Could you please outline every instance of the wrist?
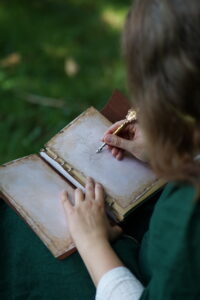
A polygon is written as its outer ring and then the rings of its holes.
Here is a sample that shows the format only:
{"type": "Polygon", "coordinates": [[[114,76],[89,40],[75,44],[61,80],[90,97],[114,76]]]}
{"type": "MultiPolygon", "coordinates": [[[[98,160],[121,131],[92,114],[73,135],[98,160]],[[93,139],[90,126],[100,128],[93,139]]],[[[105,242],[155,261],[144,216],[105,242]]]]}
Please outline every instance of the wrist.
{"type": "Polygon", "coordinates": [[[81,255],[81,256],[85,254],[83,253],[88,253],[90,250],[90,248],[93,252],[95,249],[111,247],[109,242],[108,238],[100,236],[91,236],[81,240],[80,240],[76,243],[76,247],[79,252],[81,255]]]}
{"type": "Polygon", "coordinates": [[[91,242],[84,245],[84,246],[79,248],[78,250],[91,276],[95,285],[97,286],[101,278],[105,273],[114,268],[121,266],[123,266],[123,264],[114,251],[111,246],[108,240],[109,239],[96,239],[98,240],[89,241],[91,242]]]}

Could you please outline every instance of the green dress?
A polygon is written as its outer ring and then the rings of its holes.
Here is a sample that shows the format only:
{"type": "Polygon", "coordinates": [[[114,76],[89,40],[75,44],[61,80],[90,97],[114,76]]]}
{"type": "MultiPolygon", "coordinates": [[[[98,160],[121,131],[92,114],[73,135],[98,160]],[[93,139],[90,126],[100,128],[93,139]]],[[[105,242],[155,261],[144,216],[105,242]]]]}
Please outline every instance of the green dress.
{"type": "MultiPolygon", "coordinates": [[[[113,247],[125,264],[144,284],[145,289],[141,299],[200,299],[200,287],[199,283],[200,267],[200,207],[195,201],[195,189],[188,185],[182,185],[168,184],[157,203],[150,221],[149,229],[145,234],[140,245],[130,238],[124,237],[114,243],[113,247]]],[[[4,202],[0,201],[0,300],[27,300],[39,299],[44,300],[65,299],[76,300],[81,299],[89,300],[95,298],[95,288],[83,263],[78,253],[72,255],[63,261],[56,260],[34,233],[30,229],[4,202]]]]}
{"type": "Polygon", "coordinates": [[[191,300],[196,299],[200,299],[200,285],[199,281],[200,277],[200,205],[196,200],[196,195],[195,190],[191,185],[177,184],[168,184],[156,205],[151,219],[149,229],[144,236],[140,247],[139,254],[140,268],[144,283],[146,287],[141,299],[177,299],[186,299],[191,300]]]}

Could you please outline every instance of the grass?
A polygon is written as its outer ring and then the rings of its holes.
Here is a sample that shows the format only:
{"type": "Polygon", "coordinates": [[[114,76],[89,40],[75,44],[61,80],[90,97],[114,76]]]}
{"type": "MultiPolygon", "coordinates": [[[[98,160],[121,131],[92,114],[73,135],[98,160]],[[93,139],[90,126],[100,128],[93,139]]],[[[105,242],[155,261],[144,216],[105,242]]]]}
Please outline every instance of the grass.
{"type": "Polygon", "coordinates": [[[1,0],[0,5],[0,108],[0,163],[36,152],[59,130],[71,120],[89,106],[93,105],[99,109],[104,105],[111,94],[113,89],[117,88],[125,92],[125,79],[124,68],[121,56],[120,38],[124,19],[131,2],[130,0],[96,0],[25,0],[1,0]]]}

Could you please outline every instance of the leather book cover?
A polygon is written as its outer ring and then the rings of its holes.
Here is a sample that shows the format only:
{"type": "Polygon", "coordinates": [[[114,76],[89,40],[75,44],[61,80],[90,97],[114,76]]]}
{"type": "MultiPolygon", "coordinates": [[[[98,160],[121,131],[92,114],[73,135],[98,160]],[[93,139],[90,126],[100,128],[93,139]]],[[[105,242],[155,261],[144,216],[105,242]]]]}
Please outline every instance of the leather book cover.
{"type": "MultiPolygon", "coordinates": [[[[49,249],[56,258],[63,259],[72,253],[76,250],[69,234],[67,227],[67,223],[61,206],[55,203],[60,199],[59,191],[63,189],[67,189],[72,198],[75,187],[49,165],[38,155],[34,154],[23,158],[18,159],[9,163],[5,164],[0,167],[0,195],[33,230],[49,249]],[[29,188],[30,184],[33,187],[32,192],[29,188]],[[28,198],[33,200],[31,201],[27,201],[28,198]],[[32,216],[29,215],[31,211],[32,216]],[[42,225],[44,222],[45,226],[42,225]]],[[[106,106],[102,111],[102,114],[106,116],[111,122],[125,117],[128,108],[127,101],[120,92],[114,91],[106,106]],[[124,106],[123,110],[119,108],[124,106]],[[115,109],[111,109],[114,105],[115,109]],[[125,112],[121,114],[122,110],[125,112]]]]}

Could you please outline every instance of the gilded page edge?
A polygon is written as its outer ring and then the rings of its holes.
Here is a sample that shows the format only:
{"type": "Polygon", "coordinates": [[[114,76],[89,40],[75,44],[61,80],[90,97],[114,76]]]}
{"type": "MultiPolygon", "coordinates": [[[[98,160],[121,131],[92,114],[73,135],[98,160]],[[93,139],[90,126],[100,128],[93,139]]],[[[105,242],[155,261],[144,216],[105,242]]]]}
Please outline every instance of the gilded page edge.
{"type": "Polygon", "coordinates": [[[146,199],[152,194],[156,191],[163,187],[166,183],[166,181],[162,179],[159,179],[155,180],[148,190],[145,191],[134,200],[133,201],[131,204],[124,208],[119,205],[116,201],[113,201],[110,206],[116,216],[116,217],[118,220],[119,221],[123,221],[128,214],[142,202],[146,199]]]}

